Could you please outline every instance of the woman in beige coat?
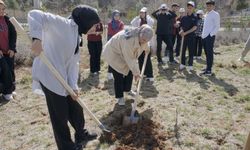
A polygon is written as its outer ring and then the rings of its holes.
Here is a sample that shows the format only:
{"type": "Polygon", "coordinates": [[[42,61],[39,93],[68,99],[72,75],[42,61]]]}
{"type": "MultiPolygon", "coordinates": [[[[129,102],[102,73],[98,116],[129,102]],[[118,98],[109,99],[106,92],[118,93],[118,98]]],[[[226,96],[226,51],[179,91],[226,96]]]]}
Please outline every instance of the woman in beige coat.
{"type": "Polygon", "coordinates": [[[112,72],[114,77],[115,97],[117,98],[119,105],[125,105],[124,97],[123,92],[128,92],[131,90],[133,75],[136,81],[140,78],[140,72],[137,60],[138,58],[144,50],[148,53],[150,49],[148,43],[153,36],[153,31],[151,27],[147,25],[143,25],[140,27],[123,30],[118,33],[109,40],[104,47],[103,53],[104,59],[111,67],[112,72]]]}

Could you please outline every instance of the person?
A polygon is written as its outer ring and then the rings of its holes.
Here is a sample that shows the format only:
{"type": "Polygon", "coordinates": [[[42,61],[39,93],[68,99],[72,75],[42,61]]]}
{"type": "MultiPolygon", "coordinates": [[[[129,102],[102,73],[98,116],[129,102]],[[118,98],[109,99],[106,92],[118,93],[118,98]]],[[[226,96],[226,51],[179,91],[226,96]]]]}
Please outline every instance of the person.
{"type": "Polygon", "coordinates": [[[194,59],[198,59],[199,60],[203,58],[201,56],[202,54],[203,45],[202,40],[202,33],[204,22],[203,16],[204,14],[203,10],[198,10],[196,14],[197,14],[197,28],[195,32],[195,46],[194,59]]]}
{"type": "Polygon", "coordinates": [[[244,49],[241,54],[241,57],[238,59],[241,61],[246,61],[245,58],[247,54],[250,50],[250,34],[248,38],[248,39],[245,44],[244,49]]]}
{"type": "Polygon", "coordinates": [[[181,59],[180,70],[183,70],[186,66],[186,49],[188,48],[189,53],[188,68],[187,66],[188,71],[192,71],[193,69],[193,61],[194,51],[195,49],[194,44],[195,32],[197,28],[197,19],[195,15],[193,13],[195,5],[193,1],[189,1],[187,4],[187,15],[183,17],[180,24],[181,28],[180,34],[184,39],[183,48],[181,54],[181,59]]]}
{"type": "Polygon", "coordinates": [[[118,33],[109,40],[104,47],[103,54],[104,60],[110,65],[112,72],[114,76],[114,80],[115,96],[119,105],[125,105],[124,92],[128,92],[131,91],[132,81],[134,76],[136,82],[140,77],[140,72],[139,67],[137,61],[142,52],[146,51],[148,54],[150,49],[148,43],[153,37],[153,31],[151,27],[145,24],[137,28],[132,28],[124,30],[118,33]]]}
{"type": "Polygon", "coordinates": [[[184,8],[180,8],[179,13],[181,14],[177,17],[176,21],[177,19],[176,23],[176,27],[177,39],[175,53],[177,54],[175,55],[178,60],[180,54],[181,40],[182,39],[179,33],[181,31],[180,27],[180,23],[182,19],[186,14],[185,15],[185,10],[184,8]]]}
{"type": "Polygon", "coordinates": [[[100,70],[100,60],[102,49],[102,40],[103,26],[101,22],[96,26],[96,32],[93,33],[88,35],[87,37],[88,43],[88,48],[90,56],[90,70],[91,74],[96,75],[98,75],[100,70]]]}
{"type": "MultiPolygon", "coordinates": [[[[146,24],[150,26],[152,28],[154,24],[154,22],[153,18],[150,17],[147,13],[147,9],[148,8],[144,7],[140,10],[140,12],[139,16],[135,17],[131,22],[131,25],[134,27],[139,27],[144,24],[146,24]]],[[[146,80],[153,82],[154,81],[153,72],[152,64],[151,59],[151,51],[148,55],[147,62],[146,61],[146,66],[144,74],[146,76],[146,80]]],[[[143,52],[140,56],[138,60],[139,62],[139,67],[141,71],[143,64],[145,56],[145,52],[143,52]]]]}
{"type": "Polygon", "coordinates": [[[0,1],[0,47],[0,55],[2,64],[5,64],[5,68],[3,71],[5,72],[2,74],[8,75],[8,77],[5,77],[1,76],[1,80],[5,80],[2,78],[9,78],[11,81],[11,85],[7,84],[4,84],[3,97],[4,99],[9,101],[9,100],[13,99],[13,96],[15,88],[15,78],[14,63],[15,53],[17,52],[16,49],[16,44],[17,34],[15,28],[11,22],[10,23],[9,18],[5,13],[6,6],[5,3],[1,0],[0,1]]]}
{"type": "MultiPolygon", "coordinates": [[[[108,33],[107,37],[108,35],[107,39],[110,40],[112,37],[113,36],[119,32],[124,29],[124,23],[121,21],[120,16],[120,12],[118,10],[114,10],[112,13],[112,19],[108,24],[108,31],[107,35],[108,33]]],[[[112,71],[110,66],[108,66],[108,71],[107,78],[108,80],[112,80],[113,78],[112,71]]]]}
{"type": "MultiPolygon", "coordinates": [[[[78,95],[78,86],[77,84],[79,68],[79,35],[84,34],[90,34],[95,32],[96,24],[100,22],[96,9],[85,5],[80,5],[73,9],[70,19],[37,10],[33,10],[28,13],[28,21],[30,36],[34,39],[31,48],[34,55],[38,56],[43,51],[45,55],[58,72],[60,73],[63,78],[75,92],[78,95]]],[[[77,102],[78,96],[74,95],[70,95],[44,63],[40,59],[39,57],[35,57],[32,68],[33,85],[32,86],[35,93],[44,94],[46,99],[48,109],[53,129],[56,143],[59,150],[77,150],[82,148],[82,144],[97,137],[97,135],[89,133],[84,127],[85,123],[82,107],[77,102]],[[75,131],[75,142],[72,141],[70,132],[68,122],[72,125],[75,131]]]]}
{"type": "MultiPolygon", "coordinates": [[[[171,64],[177,62],[174,60],[173,53],[173,40],[172,35],[174,26],[173,25],[173,20],[176,16],[176,14],[169,10],[168,9],[166,4],[162,4],[159,9],[152,13],[152,15],[157,21],[157,27],[156,31],[157,37],[157,56],[158,64],[160,65],[164,63],[162,59],[161,53],[162,47],[162,41],[164,41],[167,46],[165,52],[165,56],[167,56],[167,50],[169,50],[169,60],[171,64]]],[[[164,56],[164,60],[168,60],[165,58],[164,56]]]]}
{"type": "MultiPolygon", "coordinates": [[[[173,27],[174,25],[173,30],[173,34],[172,32],[173,36],[172,34],[173,40],[173,48],[176,42],[176,38],[178,33],[177,32],[178,25],[177,20],[177,15],[173,20],[173,27]]],[[[173,3],[171,6],[171,11],[176,14],[177,14],[178,10],[179,12],[180,7],[178,3],[173,3]]]]}
{"type": "Polygon", "coordinates": [[[202,32],[202,37],[204,44],[204,48],[206,56],[206,61],[207,65],[205,70],[200,74],[205,75],[211,76],[212,74],[212,69],[214,56],[213,53],[215,37],[220,27],[220,16],[218,12],[214,11],[215,7],[215,1],[213,0],[209,0],[206,2],[207,10],[207,14],[205,15],[203,31],[202,32]]]}

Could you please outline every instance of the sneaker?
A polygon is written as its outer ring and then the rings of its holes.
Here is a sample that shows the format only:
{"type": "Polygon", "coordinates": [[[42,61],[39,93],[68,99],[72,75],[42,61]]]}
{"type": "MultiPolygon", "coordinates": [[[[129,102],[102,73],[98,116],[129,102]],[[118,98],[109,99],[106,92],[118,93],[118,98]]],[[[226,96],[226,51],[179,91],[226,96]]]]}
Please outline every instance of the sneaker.
{"type": "Polygon", "coordinates": [[[162,58],[163,62],[169,62],[169,57],[166,56],[162,58]]]}
{"type": "Polygon", "coordinates": [[[186,66],[182,64],[181,63],[179,69],[181,70],[185,69],[186,66]]]}
{"type": "Polygon", "coordinates": [[[187,69],[189,71],[193,71],[193,66],[188,66],[187,69]]]}
{"type": "Polygon", "coordinates": [[[112,73],[108,73],[107,76],[108,81],[109,80],[113,80],[113,74],[112,73]]]}
{"type": "Polygon", "coordinates": [[[193,59],[197,59],[197,56],[194,56],[193,59]]]}
{"type": "Polygon", "coordinates": [[[205,71],[200,74],[201,75],[212,76],[212,72],[210,71],[205,71]]]}
{"type": "Polygon", "coordinates": [[[7,95],[3,95],[3,98],[8,101],[12,100],[13,98],[12,94],[5,94],[7,95]]]}
{"type": "Polygon", "coordinates": [[[13,99],[15,99],[17,95],[17,94],[14,90],[12,93],[13,99]]]}
{"type": "Polygon", "coordinates": [[[239,61],[245,61],[244,57],[241,56],[238,60],[239,61]]]}
{"type": "Polygon", "coordinates": [[[135,91],[131,90],[127,93],[127,94],[133,97],[136,96],[137,93],[135,91]]]}
{"type": "Polygon", "coordinates": [[[146,79],[146,81],[154,82],[154,78],[152,77],[148,77],[144,79],[146,79]]]}
{"type": "Polygon", "coordinates": [[[181,58],[178,56],[174,57],[178,60],[181,58]]]}
{"type": "Polygon", "coordinates": [[[197,56],[196,58],[197,60],[201,60],[203,58],[201,56],[197,56]]]}
{"type": "Polygon", "coordinates": [[[117,98],[118,104],[118,105],[123,106],[125,105],[125,101],[123,97],[121,98],[117,98]]]}

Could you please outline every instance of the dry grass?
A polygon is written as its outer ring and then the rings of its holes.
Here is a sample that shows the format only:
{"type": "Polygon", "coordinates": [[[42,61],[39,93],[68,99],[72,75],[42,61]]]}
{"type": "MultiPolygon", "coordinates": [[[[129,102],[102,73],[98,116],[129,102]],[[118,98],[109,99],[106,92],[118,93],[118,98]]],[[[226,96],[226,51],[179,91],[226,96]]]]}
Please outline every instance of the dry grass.
{"type": "MultiPolygon", "coordinates": [[[[167,143],[164,149],[170,148],[177,149],[216,149],[229,150],[242,149],[250,129],[249,125],[250,123],[250,102],[249,98],[250,88],[250,69],[242,63],[236,61],[240,54],[243,45],[223,46],[216,49],[221,54],[215,56],[215,67],[214,69],[216,76],[208,77],[201,77],[197,75],[200,69],[204,67],[203,61],[195,63],[196,74],[189,74],[185,71],[181,73],[177,70],[177,66],[167,66],[157,67],[155,58],[152,59],[154,68],[155,82],[151,84],[147,82],[143,82],[139,112],[151,112],[144,115],[156,122],[160,122],[164,129],[168,133],[173,133],[166,140],[167,143]]],[[[16,70],[17,78],[17,95],[16,99],[5,104],[0,103],[0,150],[25,150],[29,149],[36,150],[52,150],[56,149],[55,143],[44,98],[32,94],[31,89],[31,67],[21,67],[16,70]]],[[[112,82],[106,82],[106,63],[102,67],[102,71],[99,77],[89,76],[88,61],[88,52],[86,48],[82,50],[81,75],[80,83],[82,99],[107,126],[112,129],[112,125],[109,124],[110,114],[116,107],[112,82]]],[[[119,140],[112,144],[102,143],[96,141],[88,144],[86,149],[114,149],[120,145],[119,140]]],[[[86,114],[86,128],[100,133],[99,129],[86,114]]],[[[127,97],[126,106],[130,107],[132,97],[127,97]]]]}

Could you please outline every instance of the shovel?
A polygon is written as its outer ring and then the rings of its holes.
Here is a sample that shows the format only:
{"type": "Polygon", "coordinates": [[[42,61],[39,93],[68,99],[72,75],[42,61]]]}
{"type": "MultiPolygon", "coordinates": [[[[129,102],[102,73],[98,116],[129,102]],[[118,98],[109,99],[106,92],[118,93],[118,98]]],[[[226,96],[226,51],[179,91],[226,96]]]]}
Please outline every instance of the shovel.
{"type": "Polygon", "coordinates": [[[125,116],[123,119],[123,125],[126,126],[130,124],[134,124],[138,123],[139,119],[139,116],[137,112],[136,114],[137,102],[138,98],[139,100],[139,95],[140,91],[143,78],[143,77],[145,70],[147,60],[148,56],[148,54],[147,52],[144,58],[143,66],[142,68],[140,77],[141,77],[138,84],[135,98],[134,103],[130,104],[132,105],[132,108],[130,116],[125,116]]]}
{"type": "MultiPolygon", "coordinates": [[[[54,67],[47,58],[44,53],[45,52],[41,52],[39,56],[39,57],[43,63],[47,66],[52,73],[63,86],[68,92],[71,96],[72,95],[76,96],[76,94],[72,89],[66,82],[62,77],[60,74],[54,67]]],[[[85,111],[86,109],[87,114],[93,119],[98,126],[103,132],[110,133],[110,132],[97,118],[88,108],[85,104],[86,103],[82,102],[78,97],[77,101],[81,106],[85,111]]],[[[11,23],[14,25],[16,29],[24,33],[25,33],[24,29],[22,27],[13,16],[12,18],[10,18],[11,23]]],[[[27,33],[26,35],[28,36],[27,33]]]]}

